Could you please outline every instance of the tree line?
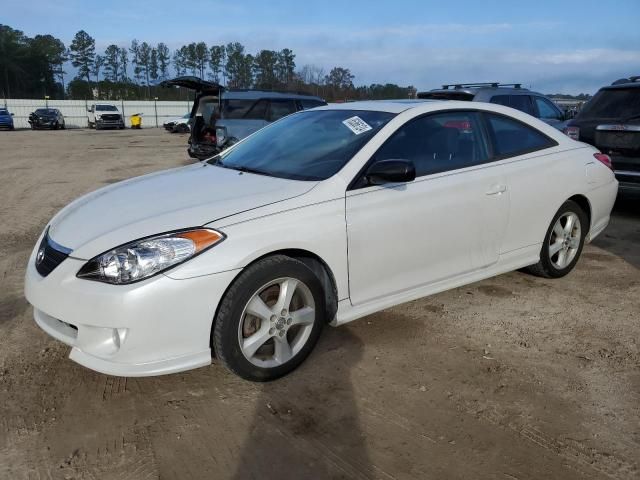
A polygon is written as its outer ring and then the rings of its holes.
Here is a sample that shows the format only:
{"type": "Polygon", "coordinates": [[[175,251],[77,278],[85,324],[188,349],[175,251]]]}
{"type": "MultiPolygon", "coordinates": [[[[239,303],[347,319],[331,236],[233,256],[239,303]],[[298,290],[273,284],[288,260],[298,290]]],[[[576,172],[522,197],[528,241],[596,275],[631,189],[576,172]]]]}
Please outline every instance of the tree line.
{"type": "Polygon", "coordinates": [[[61,40],[49,35],[37,35],[31,39],[20,31],[0,23],[0,78],[3,98],[54,98],[115,100],[120,99],[171,99],[188,98],[188,93],[177,89],[163,89],[158,87],[159,83],[174,76],[191,75],[220,84],[231,89],[253,88],[271,90],[303,91],[323,97],[329,101],[367,99],[406,98],[415,96],[416,90],[413,86],[403,87],[394,84],[354,86],[355,77],[347,67],[335,66],[327,72],[321,67],[314,65],[296,66],[294,51],[288,48],[277,51],[264,49],[252,54],[239,42],[208,46],[205,42],[193,42],[171,51],[164,42],[153,44],[135,39],[126,47],[114,44],[109,45],[101,52],[96,51],[96,40],[84,30],[77,32],[68,48],[61,40]],[[76,73],[74,78],[67,82],[65,66],[71,63],[76,73]]]}

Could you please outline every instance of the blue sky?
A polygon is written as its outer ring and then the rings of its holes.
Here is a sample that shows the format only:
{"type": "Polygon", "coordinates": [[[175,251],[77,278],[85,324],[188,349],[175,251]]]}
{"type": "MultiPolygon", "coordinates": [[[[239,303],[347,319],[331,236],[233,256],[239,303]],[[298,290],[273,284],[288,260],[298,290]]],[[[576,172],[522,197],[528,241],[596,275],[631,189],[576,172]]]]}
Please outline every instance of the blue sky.
{"type": "Polygon", "coordinates": [[[157,0],[140,2],[117,0],[96,1],[82,0],[2,0],[0,22],[29,34],[50,33],[60,38],[68,45],[76,31],[83,28],[96,39],[98,52],[111,43],[127,45],[133,37],[152,43],[163,41],[171,48],[194,41],[205,41],[208,45],[240,41],[252,52],[262,49],[291,48],[296,54],[297,67],[312,63],[327,70],[336,65],[350,68],[356,77],[355,84],[384,83],[389,82],[415,86],[420,90],[435,87],[442,83],[482,81],[521,82],[545,93],[590,93],[618,78],[640,72],[640,0],[565,0],[509,1],[487,0],[430,1],[408,0],[380,1],[344,0],[340,1],[240,0],[157,0]]]}

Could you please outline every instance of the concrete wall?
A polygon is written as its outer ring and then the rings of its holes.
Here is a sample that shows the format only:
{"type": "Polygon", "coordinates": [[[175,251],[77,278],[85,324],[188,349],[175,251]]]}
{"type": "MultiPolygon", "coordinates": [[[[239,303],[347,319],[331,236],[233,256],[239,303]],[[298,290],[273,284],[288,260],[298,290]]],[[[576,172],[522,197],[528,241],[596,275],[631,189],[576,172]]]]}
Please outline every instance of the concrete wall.
{"type": "MultiPolygon", "coordinates": [[[[67,128],[88,128],[87,109],[94,101],[72,100],[55,100],[19,99],[0,99],[0,106],[5,106],[14,116],[14,123],[16,128],[29,128],[28,117],[35,109],[45,107],[58,108],[64,116],[67,128]]],[[[151,101],[100,101],[100,103],[111,103],[124,113],[126,125],[130,126],[129,116],[136,113],[143,113],[143,127],[151,127],[160,126],[169,119],[181,116],[191,111],[192,101],[151,101]]]]}

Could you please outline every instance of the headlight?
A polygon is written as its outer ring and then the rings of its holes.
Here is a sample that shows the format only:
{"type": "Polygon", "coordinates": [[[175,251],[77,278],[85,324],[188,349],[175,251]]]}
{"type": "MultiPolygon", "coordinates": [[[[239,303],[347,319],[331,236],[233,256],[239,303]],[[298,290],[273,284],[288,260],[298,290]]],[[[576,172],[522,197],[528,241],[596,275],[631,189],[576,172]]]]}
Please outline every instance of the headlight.
{"type": "Polygon", "coordinates": [[[138,240],[121,246],[97,256],[87,262],[76,275],[81,278],[115,284],[130,284],[150,277],[179,264],[193,257],[220,242],[225,238],[224,234],[211,229],[195,229],[164,234],[138,240]]]}

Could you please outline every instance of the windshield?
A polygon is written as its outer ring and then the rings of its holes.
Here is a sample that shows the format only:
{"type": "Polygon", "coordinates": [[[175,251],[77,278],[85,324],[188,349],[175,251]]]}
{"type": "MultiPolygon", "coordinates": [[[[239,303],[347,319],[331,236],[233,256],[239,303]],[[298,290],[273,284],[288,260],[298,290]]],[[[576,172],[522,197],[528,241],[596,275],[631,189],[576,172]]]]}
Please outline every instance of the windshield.
{"type": "Polygon", "coordinates": [[[117,111],[117,109],[115,106],[109,105],[96,105],[96,111],[117,111]]]}
{"type": "Polygon", "coordinates": [[[582,109],[577,118],[583,119],[588,118],[600,118],[624,120],[631,117],[636,117],[640,115],[640,88],[629,88],[623,89],[600,90],[582,109]]]}
{"type": "Polygon", "coordinates": [[[9,114],[8,110],[4,109],[0,109],[0,115],[9,115],[9,114]]]}
{"type": "Polygon", "coordinates": [[[340,170],[395,114],[383,112],[350,110],[311,110],[291,115],[260,130],[233,148],[212,159],[209,163],[231,168],[283,178],[315,181],[327,179],[340,170]]]}
{"type": "Polygon", "coordinates": [[[51,109],[37,109],[35,112],[36,114],[41,115],[55,115],[55,110],[51,109]]]}

